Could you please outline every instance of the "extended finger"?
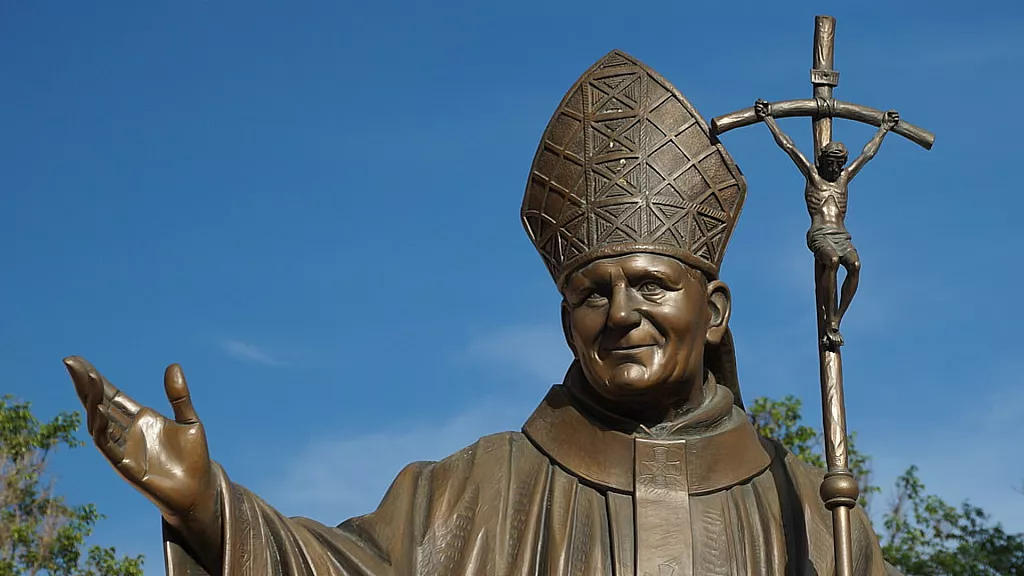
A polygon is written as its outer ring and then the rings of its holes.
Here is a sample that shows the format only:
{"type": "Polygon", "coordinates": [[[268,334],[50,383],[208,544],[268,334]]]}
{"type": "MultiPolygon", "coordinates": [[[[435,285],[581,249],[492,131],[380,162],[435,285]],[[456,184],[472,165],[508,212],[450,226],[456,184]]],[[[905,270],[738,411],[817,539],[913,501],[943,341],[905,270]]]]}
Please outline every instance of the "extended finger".
{"type": "Polygon", "coordinates": [[[72,357],[65,360],[65,364],[72,375],[81,400],[85,408],[87,429],[91,435],[95,435],[99,422],[101,407],[103,403],[103,386],[98,372],[92,364],[80,357],[72,357]]]}
{"type": "Polygon", "coordinates": [[[95,370],[90,363],[83,358],[76,356],[64,358],[63,362],[75,386],[76,392],[83,405],[88,409],[91,397],[99,395],[95,385],[89,376],[89,372],[95,370]]]}
{"type": "Polygon", "coordinates": [[[126,436],[129,431],[125,426],[116,421],[109,403],[103,403],[98,409],[94,418],[92,434],[95,443],[100,450],[115,467],[119,466],[124,458],[124,449],[126,436]]]}
{"type": "Polygon", "coordinates": [[[194,424],[199,421],[191,400],[190,395],[182,369],[179,364],[172,364],[166,369],[164,378],[166,395],[172,406],[175,420],[178,424],[194,424]]]}
{"type": "Polygon", "coordinates": [[[117,410],[121,412],[130,418],[135,416],[142,408],[139,404],[130,397],[126,395],[112,384],[101,374],[99,375],[102,385],[105,400],[117,410]]]}

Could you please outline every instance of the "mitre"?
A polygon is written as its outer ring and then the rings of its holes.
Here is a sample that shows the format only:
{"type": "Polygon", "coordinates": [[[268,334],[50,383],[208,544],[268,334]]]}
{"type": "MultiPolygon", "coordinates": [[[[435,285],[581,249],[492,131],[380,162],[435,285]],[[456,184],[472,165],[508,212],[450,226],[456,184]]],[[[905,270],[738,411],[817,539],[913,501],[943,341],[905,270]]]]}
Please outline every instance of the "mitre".
{"type": "Polygon", "coordinates": [[[619,254],[647,252],[673,256],[715,278],[747,190],[741,173],[722,145],[711,137],[706,123],[681,93],[651,68],[617,49],[600,59],[570,88],[545,130],[534,159],[521,211],[524,227],[560,288],[568,275],[596,259],[619,254]]]}

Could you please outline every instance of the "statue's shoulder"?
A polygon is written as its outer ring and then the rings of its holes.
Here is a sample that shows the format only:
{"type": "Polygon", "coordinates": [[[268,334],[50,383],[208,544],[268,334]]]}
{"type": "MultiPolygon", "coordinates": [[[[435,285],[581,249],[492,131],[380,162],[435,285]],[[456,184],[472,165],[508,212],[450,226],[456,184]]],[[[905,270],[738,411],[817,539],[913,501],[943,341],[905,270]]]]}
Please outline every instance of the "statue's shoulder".
{"type": "Polygon", "coordinates": [[[504,461],[538,453],[536,449],[523,433],[519,431],[505,431],[484,436],[458,451],[435,463],[436,467],[462,466],[469,462],[477,466],[494,461],[504,461]]]}
{"type": "Polygon", "coordinates": [[[824,478],[825,470],[810,464],[801,459],[777,440],[761,436],[762,445],[773,461],[773,467],[782,466],[790,476],[800,484],[806,483],[809,487],[813,486],[815,495],[821,482],[824,478]]]}
{"type": "Polygon", "coordinates": [[[520,476],[525,469],[533,469],[546,464],[547,460],[520,431],[505,431],[481,437],[473,443],[437,462],[430,464],[435,481],[449,482],[457,478],[472,478],[480,482],[491,482],[507,480],[506,475],[520,476]]]}

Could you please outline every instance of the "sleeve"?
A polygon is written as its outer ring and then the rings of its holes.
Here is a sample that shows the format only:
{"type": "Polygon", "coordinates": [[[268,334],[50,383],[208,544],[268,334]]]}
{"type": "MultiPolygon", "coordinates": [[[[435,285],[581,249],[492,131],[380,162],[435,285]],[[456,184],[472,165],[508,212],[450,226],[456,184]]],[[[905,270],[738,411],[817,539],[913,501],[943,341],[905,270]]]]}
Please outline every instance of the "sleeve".
{"type": "Polygon", "coordinates": [[[296,576],[391,576],[405,572],[404,565],[413,560],[416,548],[414,531],[425,521],[416,506],[421,486],[429,481],[431,464],[422,462],[408,465],[394,481],[377,510],[371,514],[330,527],[306,518],[287,518],[242,486],[231,483],[224,471],[215,464],[222,504],[223,539],[221,573],[211,575],[196,560],[185,538],[165,522],[163,527],[166,568],[169,576],[243,576],[255,575],[296,576]]]}
{"type": "Polygon", "coordinates": [[[865,511],[859,506],[852,510],[851,518],[853,526],[854,562],[854,572],[858,574],[868,574],[880,576],[903,576],[884,559],[878,537],[865,511]]]}
{"type": "MultiPolygon", "coordinates": [[[[772,442],[779,454],[784,454],[787,469],[801,498],[808,529],[808,541],[811,548],[817,548],[820,552],[816,565],[827,566],[830,572],[834,566],[833,520],[831,512],[827,510],[821,500],[819,489],[826,472],[802,461],[775,441],[772,442]],[[827,538],[827,546],[814,546],[814,539],[821,536],[827,538]]],[[[884,560],[878,537],[865,511],[859,506],[851,510],[851,520],[853,555],[853,574],[869,576],[903,576],[884,560]]]]}

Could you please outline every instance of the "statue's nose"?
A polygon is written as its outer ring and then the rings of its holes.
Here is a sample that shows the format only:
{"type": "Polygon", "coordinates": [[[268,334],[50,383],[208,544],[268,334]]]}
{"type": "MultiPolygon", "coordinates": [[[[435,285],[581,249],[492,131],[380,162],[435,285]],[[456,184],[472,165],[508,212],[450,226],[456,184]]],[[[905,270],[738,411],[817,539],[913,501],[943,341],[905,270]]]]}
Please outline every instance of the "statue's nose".
{"type": "Polygon", "coordinates": [[[634,327],[640,323],[641,317],[635,306],[634,299],[626,288],[622,286],[618,286],[612,292],[609,305],[609,312],[607,323],[609,327],[619,329],[629,329],[634,327]]]}

